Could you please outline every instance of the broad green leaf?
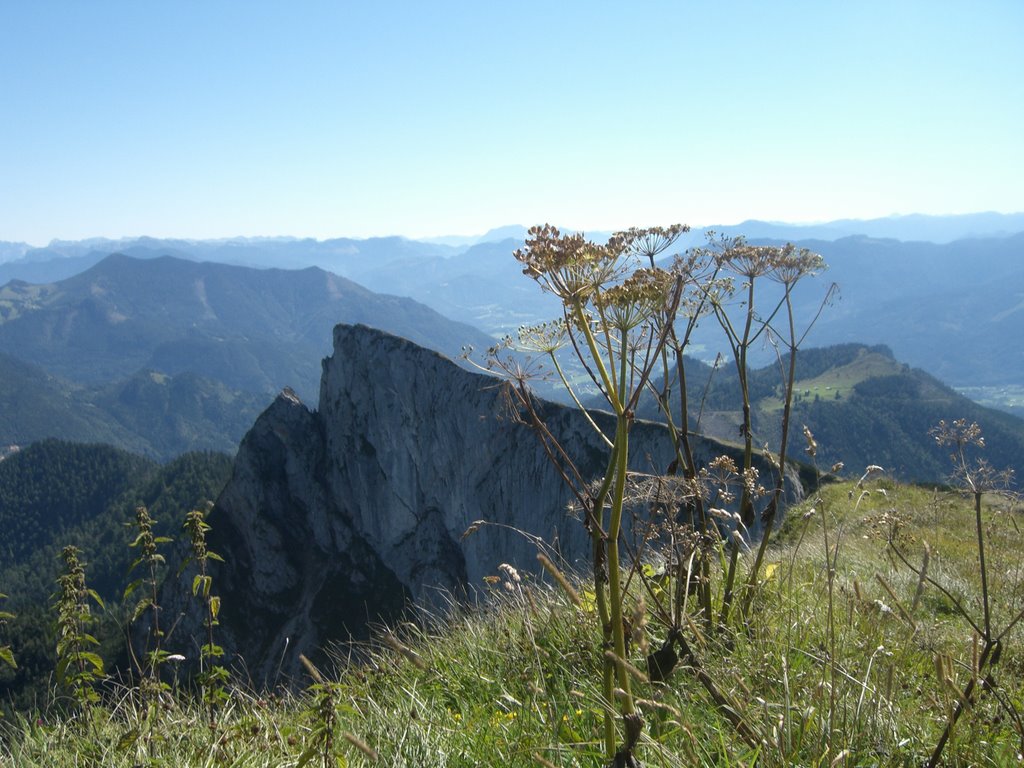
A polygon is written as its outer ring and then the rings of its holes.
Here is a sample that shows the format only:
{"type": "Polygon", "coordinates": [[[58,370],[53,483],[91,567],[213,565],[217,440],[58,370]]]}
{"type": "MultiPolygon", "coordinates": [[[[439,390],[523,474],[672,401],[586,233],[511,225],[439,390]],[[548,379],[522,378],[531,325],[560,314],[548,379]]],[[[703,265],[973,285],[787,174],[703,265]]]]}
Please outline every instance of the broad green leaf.
{"type": "Polygon", "coordinates": [[[13,669],[17,669],[17,665],[12,652],[9,646],[2,646],[0,649],[0,661],[5,663],[13,669]]]}
{"type": "Polygon", "coordinates": [[[318,745],[313,742],[300,756],[296,764],[296,768],[302,768],[308,764],[312,759],[318,755],[318,745]]]}
{"type": "Polygon", "coordinates": [[[125,600],[143,583],[143,579],[136,579],[127,585],[124,591],[123,596],[125,600]]]}
{"type": "Polygon", "coordinates": [[[88,663],[93,667],[95,674],[102,674],[104,666],[101,657],[95,653],[83,651],[77,655],[80,659],[88,663]]]}
{"type": "Polygon", "coordinates": [[[222,647],[215,644],[205,644],[201,647],[200,651],[203,656],[207,658],[218,658],[223,656],[224,652],[222,647]]]}

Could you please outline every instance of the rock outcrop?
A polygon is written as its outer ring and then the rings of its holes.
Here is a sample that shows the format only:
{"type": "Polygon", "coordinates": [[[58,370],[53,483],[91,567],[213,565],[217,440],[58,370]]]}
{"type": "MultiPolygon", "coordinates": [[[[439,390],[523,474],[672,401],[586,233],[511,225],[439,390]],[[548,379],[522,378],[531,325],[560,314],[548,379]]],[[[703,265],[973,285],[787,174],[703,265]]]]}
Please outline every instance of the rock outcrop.
{"type": "MultiPolygon", "coordinates": [[[[459,592],[507,562],[533,568],[537,549],[524,532],[557,544],[564,559],[586,565],[587,540],[581,522],[567,513],[568,493],[530,429],[510,418],[498,381],[461,369],[443,356],[369,327],[338,325],[334,331],[334,354],[324,362],[318,411],[311,411],[287,390],[263,413],[240,445],[233,476],[211,515],[212,547],[227,560],[216,576],[216,589],[225,595],[220,639],[227,650],[241,655],[255,684],[273,684],[296,671],[298,652],[310,655],[333,641],[365,637],[368,623],[394,618],[410,600],[432,603],[445,591],[459,592]],[[480,518],[494,523],[463,539],[467,527],[480,518]]],[[[606,461],[602,445],[577,411],[548,403],[544,406],[549,426],[585,470],[597,477],[606,461]]],[[[633,464],[644,471],[661,471],[670,461],[668,442],[660,425],[638,422],[631,436],[633,464]]],[[[701,443],[706,459],[723,451],[716,443],[701,443]]]]}

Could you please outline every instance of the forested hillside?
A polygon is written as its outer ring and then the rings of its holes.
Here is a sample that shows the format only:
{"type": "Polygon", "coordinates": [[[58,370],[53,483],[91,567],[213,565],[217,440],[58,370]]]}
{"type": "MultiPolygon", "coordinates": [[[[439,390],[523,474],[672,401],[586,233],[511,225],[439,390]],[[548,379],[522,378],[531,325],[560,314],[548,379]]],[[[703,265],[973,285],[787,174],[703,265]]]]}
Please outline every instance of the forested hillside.
{"type": "Polygon", "coordinates": [[[173,376],[146,370],[113,383],[88,386],[73,383],[48,374],[40,368],[0,353],[0,444],[27,445],[50,437],[79,442],[102,443],[164,461],[193,450],[233,452],[242,436],[269,400],[263,396],[231,389],[222,383],[188,372],[173,376]]]}
{"type": "Polygon", "coordinates": [[[455,358],[466,344],[485,348],[494,340],[471,327],[451,321],[411,299],[376,294],[348,280],[316,268],[300,270],[256,269],[162,257],[143,260],[114,254],[82,273],[50,285],[12,282],[0,288],[0,444],[25,444],[48,437],[111,444],[164,460],[189,450],[234,451],[244,432],[276,393],[289,386],[308,402],[317,401],[321,359],[329,351],[332,327],[340,321],[363,322],[395,332],[455,358]]]}
{"type": "MultiPolygon", "coordinates": [[[[798,352],[789,455],[797,460],[804,456],[805,439],[800,428],[806,424],[819,442],[818,464],[826,471],[836,462],[844,462],[847,473],[859,473],[869,464],[880,465],[901,480],[941,483],[948,475],[949,453],[929,437],[929,432],[941,419],[950,422],[961,417],[980,424],[986,436],[986,459],[995,467],[1015,468],[1024,454],[1024,420],[1006,413],[978,405],[923,371],[902,364],[887,347],[848,344],[822,348],[811,348],[798,352]]],[[[717,369],[687,357],[687,379],[690,408],[690,429],[727,441],[738,441],[741,421],[739,383],[734,369],[725,363],[717,369]]],[[[777,445],[781,394],[777,364],[753,370],[748,379],[754,428],[758,444],[777,445]]],[[[656,421],[662,417],[652,399],[643,402],[638,415],[656,421]]]]}
{"type": "Polygon", "coordinates": [[[4,629],[18,664],[16,671],[0,666],[0,708],[12,702],[25,704],[25,696],[45,695],[54,666],[54,614],[50,606],[60,568],[59,555],[64,545],[77,545],[86,564],[88,583],[103,599],[107,608],[100,613],[104,657],[118,659],[123,655],[125,620],[119,607],[129,565],[138,554],[128,546],[136,534],[128,528],[138,504],[145,505],[157,522],[156,532],[179,540],[170,550],[182,547],[181,523],[188,511],[216,497],[230,474],[230,457],[218,453],[188,453],[164,466],[107,446],[78,444],[48,440],[30,446],[0,462],[0,530],[4,531],[0,564],[0,592],[10,596],[2,608],[16,615],[4,629]]]}

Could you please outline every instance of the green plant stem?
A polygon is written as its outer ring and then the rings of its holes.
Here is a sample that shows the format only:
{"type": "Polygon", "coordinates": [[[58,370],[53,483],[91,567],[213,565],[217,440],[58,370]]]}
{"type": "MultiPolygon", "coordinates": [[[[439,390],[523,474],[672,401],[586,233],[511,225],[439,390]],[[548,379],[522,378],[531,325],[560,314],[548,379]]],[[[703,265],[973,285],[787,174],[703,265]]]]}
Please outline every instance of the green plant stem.
{"type": "Polygon", "coordinates": [[[985,640],[989,643],[992,639],[992,634],[986,560],[985,556],[984,537],[982,517],[982,494],[978,491],[974,491],[974,498],[975,518],[980,574],[982,589],[982,598],[984,618],[985,640]]]}
{"type": "Polygon", "coordinates": [[[772,533],[778,509],[782,502],[782,497],[785,487],[785,470],[796,368],[797,346],[795,330],[795,323],[789,285],[785,295],[789,330],[789,367],[786,384],[778,459],[778,476],[772,498],[767,506],[761,540],[748,579],[739,615],[745,619],[749,614],[750,607],[760,570],[772,533]]]}
{"type": "MultiPolygon", "coordinates": [[[[609,582],[611,617],[611,626],[615,653],[621,659],[626,659],[625,638],[622,609],[623,598],[621,582],[619,547],[628,452],[628,419],[624,416],[620,416],[616,436],[616,443],[619,448],[619,453],[613,492],[611,519],[608,532],[609,582]]],[[[616,665],[619,671],[618,678],[619,686],[625,693],[622,709],[624,715],[632,714],[634,710],[629,675],[621,665],[616,665]]]]}
{"type": "Polygon", "coordinates": [[[598,343],[591,331],[582,307],[578,302],[573,305],[572,312],[584,336],[588,349],[598,371],[610,404],[615,411],[616,415],[622,415],[623,406],[608,373],[601,354],[598,343]]]}
{"type": "Polygon", "coordinates": [[[973,703],[976,684],[979,678],[984,679],[983,672],[988,667],[991,655],[999,643],[987,640],[978,661],[978,673],[968,681],[929,759],[926,764],[927,768],[933,768],[940,763],[942,754],[956,724],[965,709],[973,703]]]}
{"type": "Polygon", "coordinates": [[[569,383],[555,354],[552,351],[549,356],[558,375],[563,385],[573,401],[586,420],[608,447],[612,447],[612,442],[595,422],[589,412],[578,398],[574,388],[569,383]]]}
{"type": "MultiPolygon", "coordinates": [[[[618,463],[619,443],[614,441],[610,452],[604,478],[600,487],[592,500],[591,521],[589,528],[592,544],[592,563],[596,605],[601,626],[602,644],[602,652],[612,646],[612,620],[609,608],[607,592],[607,574],[610,569],[608,563],[607,536],[604,529],[603,512],[606,498],[611,486],[615,468],[618,463]]],[[[616,737],[614,721],[612,715],[614,679],[614,672],[611,662],[602,654],[602,693],[607,703],[603,716],[603,731],[606,755],[610,757],[615,753],[616,737]]]]}

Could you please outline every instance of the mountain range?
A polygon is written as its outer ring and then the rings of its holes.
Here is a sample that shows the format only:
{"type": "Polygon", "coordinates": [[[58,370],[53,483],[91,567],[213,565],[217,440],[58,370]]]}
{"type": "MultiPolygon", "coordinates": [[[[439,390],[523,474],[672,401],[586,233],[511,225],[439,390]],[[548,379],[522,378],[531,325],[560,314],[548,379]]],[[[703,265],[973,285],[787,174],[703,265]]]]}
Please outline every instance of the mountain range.
{"type": "Polygon", "coordinates": [[[54,284],[35,285],[13,280],[0,290],[0,351],[43,367],[52,374],[85,384],[107,381],[148,368],[172,375],[189,371],[214,378],[248,392],[273,393],[288,385],[308,397],[316,393],[320,358],[329,351],[330,329],[338,322],[369,322],[455,356],[464,344],[490,341],[475,329],[451,322],[410,299],[373,293],[350,281],[314,267],[301,270],[254,269],[213,263],[200,263],[164,256],[146,261],[115,253],[84,272],[54,284]]]}
{"type": "Polygon", "coordinates": [[[105,442],[165,459],[191,449],[233,450],[253,419],[278,391],[289,386],[306,399],[316,399],[321,360],[330,350],[330,331],[337,322],[369,322],[457,358],[464,345],[488,346],[493,339],[470,327],[447,319],[413,300],[373,293],[348,280],[314,267],[301,270],[257,269],[163,257],[142,260],[116,253],[76,276],[42,286],[13,280],[0,290],[0,443],[22,444],[47,437],[105,442]]]}
{"type": "MultiPolygon", "coordinates": [[[[691,231],[676,243],[680,250],[704,244],[707,229],[731,236],[743,234],[752,242],[775,244],[791,241],[822,254],[829,268],[823,275],[800,285],[801,311],[810,317],[831,281],[839,285],[839,298],[824,312],[806,342],[816,347],[849,342],[887,345],[900,359],[958,387],[1024,386],[1024,349],[1009,342],[1024,319],[1024,214],[974,214],[948,217],[904,216],[866,221],[845,220],[816,225],[790,225],[759,221],[691,231]]],[[[0,284],[9,279],[48,283],[75,275],[115,251],[146,260],[168,255],[183,259],[258,267],[303,268],[314,266],[356,282],[370,291],[412,298],[448,318],[497,336],[558,315],[559,304],[536,287],[510,255],[526,235],[523,227],[503,227],[456,245],[391,238],[315,240],[286,238],[203,241],[140,239],[113,241],[58,242],[39,250],[7,243],[8,262],[0,263],[0,284]]],[[[723,347],[713,333],[697,333],[694,354],[710,362],[723,347]]],[[[338,320],[375,323],[369,315],[338,320]]],[[[589,233],[599,241],[608,233],[589,233]]]]}
{"type": "MultiPolygon", "coordinates": [[[[456,357],[464,346],[487,348],[495,335],[518,325],[557,316],[558,303],[526,277],[511,254],[518,240],[485,241],[461,248],[398,239],[318,241],[281,238],[202,242],[141,240],[121,244],[134,255],[114,254],[63,280],[38,285],[15,279],[0,289],[0,392],[8,393],[0,411],[0,443],[23,444],[49,436],[103,441],[165,460],[188,448],[233,451],[250,423],[275,393],[288,386],[307,402],[316,400],[320,369],[335,322],[368,323],[456,357]],[[258,263],[323,259],[360,276],[372,289],[318,267],[298,269],[258,268],[194,260],[202,255],[258,263]],[[415,297],[411,299],[373,292],[376,287],[415,297]],[[451,317],[479,324],[484,333],[451,317]]],[[[942,244],[854,236],[798,243],[826,255],[828,271],[797,286],[797,314],[812,317],[831,280],[840,286],[839,298],[826,308],[803,344],[805,349],[841,343],[884,344],[897,360],[947,383],[1008,391],[1024,382],[1024,347],[1012,343],[1024,315],[1024,233],[1006,237],[986,230],[991,236],[942,244]]],[[[58,243],[10,264],[51,264],[96,258],[110,242],[58,243]]],[[[694,335],[690,355],[710,363],[723,345],[712,324],[706,322],[694,335]]],[[[962,220],[922,220],[947,232],[984,228],[985,216],[962,220]]],[[[772,350],[754,350],[755,365],[770,364],[772,350]]],[[[997,217],[990,227],[1014,225],[1015,217],[997,217]]],[[[767,224],[752,231],[777,232],[779,227],[767,224]]],[[[760,306],[771,306],[770,289],[760,306]]]]}

